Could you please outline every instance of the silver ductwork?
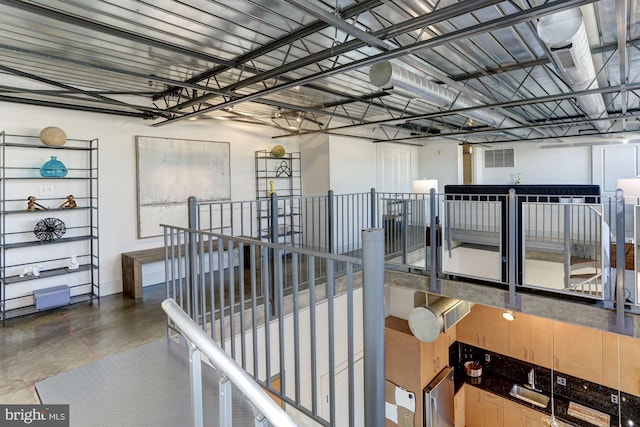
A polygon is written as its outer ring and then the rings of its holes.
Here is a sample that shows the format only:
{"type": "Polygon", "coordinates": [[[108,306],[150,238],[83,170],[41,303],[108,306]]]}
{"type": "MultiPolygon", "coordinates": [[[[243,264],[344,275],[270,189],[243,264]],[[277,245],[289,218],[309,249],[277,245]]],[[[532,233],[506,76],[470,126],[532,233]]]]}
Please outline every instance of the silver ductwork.
{"type": "Polygon", "coordinates": [[[432,342],[436,340],[441,332],[446,332],[470,312],[472,304],[468,301],[461,300],[444,297],[439,297],[427,305],[416,307],[411,311],[408,317],[409,328],[414,336],[421,341],[426,342],[432,342]]]}
{"type": "MultiPolygon", "coordinates": [[[[550,50],[553,57],[568,85],[575,91],[594,89],[599,87],[584,23],[580,9],[575,8],[542,17],[539,21],[537,29],[538,35],[550,50]]],[[[576,97],[577,103],[589,118],[605,118],[609,116],[601,93],[576,97]]],[[[611,124],[610,120],[599,120],[592,123],[601,132],[605,132],[610,128],[611,124]]]]}
{"type": "MultiPolygon", "coordinates": [[[[443,86],[436,84],[431,81],[392,63],[385,61],[373,65],[370,69],[369,74],[370,82],[377,87],[389,89],[412,98],[419,98],[433,105],[446,109],[458,109],[476,107],[481,104],[443,86]]],[[[487,109],[475,109],[460,114],[466,117],[495,128],[508,128],[522,126],[522,124],[493,110],[487,109]]],[[[521,138],[527,138],[531,136],[532,131],[523,129],[513,129],[504,131],[521,138]]],[[[537,136],[537,131],[533,131],[537,136]]]]}

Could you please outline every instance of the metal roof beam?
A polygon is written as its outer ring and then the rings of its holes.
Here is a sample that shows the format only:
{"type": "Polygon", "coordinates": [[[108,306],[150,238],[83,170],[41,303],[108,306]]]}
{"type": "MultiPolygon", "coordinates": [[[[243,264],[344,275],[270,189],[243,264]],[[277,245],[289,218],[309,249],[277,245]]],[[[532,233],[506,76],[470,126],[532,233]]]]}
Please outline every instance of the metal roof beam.
{"type": "Polygon", "coordinates": [[[21,53],[36,57],[73,64],[94,69],[97,69],[133,77],[140,78],[147,81],[152,81],[164,84],[199,90],[204,92],[213,93],[223,96],[231,96],[232,94],[219,89],[212,88],[205,86],[183,82],[178,80],[174,80],[154,75],[125,70],[102,64],[94,64],[66,57],[63,57],[7,45],[0,43],[0,49],[21,53]]]}
{"type": "Polygon", "coordinates": [[[43,16],[83,28],[114,36],[145,45],[155,47],[187,56],[234,68],[240,66],[237,63],[204,53],[200,51],[187,48],[167,42],[138,34],[97,22],[74,16],[39,5],[20,0],[2,0],[3,5],[6,5],[41,16],[43,16]]]}
{"type": "MultiPolygon", "coordinates": [[[[299,39],[303,38],[329,27],[327,23],[320,21],[316,21],[263,45],[256,49],[235,58],[233,62],[239,65],[247,62],[258,57],[294,42],[299,39]]],[[[345,18],[349,18],[357,15],[365,11],[383,4],[381,0],[366,0],[349,6],[341,11],[340,15],[345,18]]],[[[231,67],[222,65],[212,68],[186,80],[185,83],[196,83],[215,76],[230,69],[231,67]]],[[[160,93],[154,95],[154,100],[170,93],[176,88],[170,88],[160,93]]]]}
{"type": "MultiPolygon", "coordinates": [[[[477,72],[452,76],[452,79],[456,81],[463,81],[480,78],[485,76],[524,69],[537,66],[546,65],[552,62],[547,58],[534,59],[536,60],[525,61],[513,64],[497,67],[487,68],[477,72]]],[[[619,44],[612,43],[590,49],[593,55],[608,52],[618,49],[620,49],[619,44]]],[[[640,44],[640,39],[634,39],[625,42],[626,49],[640,44]]]]}
{"type": "Polygon", "coordinates": [[[14,75],[25,78],[56,87],[68,90],[73,93],[85,95],[87,97],[96,99],[104,103],[139,110],[143,112],[163,115],[167,114],[161,110],[144,106],[136,106],[98,94],[86,91],[55,81],[28,73],[0,64],[0,69],[14,75]]]}
{"type": "Polygon", "coordinates": [[[10,102],[23,104],[40,106],[56,108],[72,110],[114,115],[147,119],[150,117],[146,114],[116,110],[101,108],[55,102],[11,97],[11,96],[0,95],[0,101],[5,102],[10,102]]]}
{"type": "Polygon", "coordinates": [[[313,3],[307,0],[283,0],[287,3],[321,20],[330,25],[343,31],[370,46],[384,50],[388,49],[386,43],[377,37],[348,23],[343,19],[319,7],[317,3],[313,3]]]}
{"type": "MultiPolygon", "coordinates": [[[[331,47],[307,56],[230,85],[223,89],[230,91],[245,87],[253,84],[260,83],[272,78],[278,78],[282,80],[285,73],[320,62],[326,59],[340,55],[365,46],[366,44],[359,40],[351,40],[336,46],[331,47]]],[[[484,7],[500,2],[502,0],[477,0],[451,5],[439,10],[377,31],[373,33],[376,37],[391,38],[419,28],[437,23],[455,16],[459,16],[484,7]]],[[[194,105],[199,101],[203,102],[211,99],[214,95],[204,95],[199,98],[175,106],[170,110],[174,111],[194,105]]],[[[400,56],[411,52],[406,51],[396,56],[400,56]]],[[[305,83],[298,83],[301,85],[311,83],[313,79],[305,83]]],[[[597,0],[588,0],[592,2],[597,0]]]]}
{"type": "MultiPolygon", "coordinates": [[[[216,110],[250,100],[256,99],[284,89],[313,82],[322,78],[349,71],[384,60],[395,58],[420,50],[442,45],[453,41],[494,30],[511,26],[551,13],[592,3],[598,0],[568,0],[560,2],[548,3],[504,17],[445,34],[434,38],[404,46],[327,70],[316,73],[309,76],[294,80],[288,83],[266,89],[209,107],[196,113],[189,113],[181,117],[154,124],[154,126],[159,126],[190,117],[199,113],[216,110]]],[[[273,77],[301,66],[300,61],[293,62],[265,73],[267,77],[257,76],[224,88],[229,89],[248,84],[252,84],[273,77]]],[[[306,58],[302,58],[302,62],[308,62],[318,54],[306,58]]],[[[320,51],[321,56],[327,54],[320,51]]],[[[346,42],[343,46],[352,42],[346,42]]]]}
{"type": "MultiPolygon", "coordinates": [[[[591,118],[585,118],[578,120],[561,120],[553,122],[548,122],[512,127],[506,128],[502,128],[499,130],[507,133],[511,130],[521,129],[540,128],[559,126],[565,126],[569,127],[584,124],[588,124],[594,121],[602,121],[611,120],[615,121],[624,119],[625,117],[619,115],[615,116],[609,116],[605,118],[599,118],[595,119],[591,118]]],[[[396,141],[404,141],[418,139],[432,139],[444,137],[460,137],[475,136],[483,134],[495,134],[497,129],[488,129],[486,130],[482,130],[444,133],[439,135],[425,136],[413,136],[393,139],[396,141]]],[[[630,118],[640,117],[640,112],[626,116],[630,118]]],[[[528,140],[538,140],[544,138],[535,137],[528,140]]],[[[372,142],[389,142],[386,140],[376,140],[372,142]]],[[[590,135],[602,135],[599,133],[595,132],[590,135]]]]}
{"type": "MultiPolygon", "coordinates": [[[[459,115],[465,112],[480,109],[484,109],[505,108],[514,107],[572,99],[578,96],[600,93],[602,94],[619,92],[623,86],[612,86],[610,87],[600,88],[561,94],[555,94],[542,97],[530,98],[483,105],[479,105],[471,107],[417,115],[371,121],[360,124],[356,124],[339,126],[322,130],[317,130],[303,133],[319,133],[365,126],[372,126],[384,124],[388,124],[414,120],[419,120],[436,119],[442,117],[454,115],[459,115]]],[[[631,91],[640,90],[640,82],[626,84],[626,90],[631,91]]]]}

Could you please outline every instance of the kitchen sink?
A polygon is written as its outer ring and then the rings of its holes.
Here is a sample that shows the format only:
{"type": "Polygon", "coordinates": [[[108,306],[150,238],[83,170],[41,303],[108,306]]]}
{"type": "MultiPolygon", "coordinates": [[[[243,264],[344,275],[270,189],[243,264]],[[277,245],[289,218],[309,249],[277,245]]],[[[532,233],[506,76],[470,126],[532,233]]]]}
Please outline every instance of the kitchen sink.
{"type": "Polygon", "coordinates": [[[510,395],[524,401],[534,405],[542,408],[546,408],[550,398],[542,394],[527,388],[514,384],[510,391],[510,395]]]}

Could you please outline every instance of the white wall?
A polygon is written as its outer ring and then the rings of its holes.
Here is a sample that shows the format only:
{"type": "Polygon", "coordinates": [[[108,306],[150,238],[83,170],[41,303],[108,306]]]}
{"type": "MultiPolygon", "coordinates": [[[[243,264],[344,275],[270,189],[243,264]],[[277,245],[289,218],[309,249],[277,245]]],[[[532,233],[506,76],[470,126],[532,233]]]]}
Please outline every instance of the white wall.
{"type": "MultiPolygon", "coordinates": [[[[296,140],[288,139],[276,142],[270,138],[273,132],[269,127],[237,126],[214,120],[186,121],[160,127],[150,127],[152,123],[141,119],[7,103],[0,103],[3,113],[3,130],[9,134],[38,135],[42,128],[53,125],[61,128],[73,139],[99,139],[99,178],[100,268],[101,296],[122,291],[120,253],[163,245],[161,238],[137,239],[135,135],[222,141],[230,141],[231,161],[231,195],[234,200],[255,199],[254,150],[269,149],[279,143],[289,151],[299,151],[299,145],[296,140]]],[[[58,195],[62,198],[68,194],[61,187],[58,195]]]]}
{"type": "Polygon", "coordinates": [[[366,140],[341,136],[330,136],[329,147],[330,145],[330,185],[335,194],[357,193],[368,192],[376,183],[376,144],[366,140]]]}
{"type": "Polygon", "coordinates": [[[329,136],[322,134],[315,134],[298,138],[300,146],[301,156],[301,168],[304,172],[302,175],[302,194],[306,196],[325,195],[330,188],[329,165],[330,167],[329,148],[329,136]]]}
{"type": "Polygon", "coordinates": [[[443,193],[445,185],[455,184],[459,184],[459,147],[457,143],[452,141],[446,141],[442,142],[430,142],[418,149],[418,178],[434,179],[438,179],[438,191],[443,193]]]}
{"type": "MultiPolygon", "coordinates": [[[[510,144],[499,144],[493,145],[488,149],[500,149],[515,148],[515,168],[484,168],[484,164],[474,164],[474,168],[482,167],[482,181],[476,184],[513,184],[518,173],[520,173],[521,184],[591,184],[591,147],[586,146],[546,149],[540,148],[546,144],[526,142],[510,144]]],[[[483,154],[479,160],[483,161],[483,154]]],[[[474,155],[474,160],[478,159],[474,155]]]]}

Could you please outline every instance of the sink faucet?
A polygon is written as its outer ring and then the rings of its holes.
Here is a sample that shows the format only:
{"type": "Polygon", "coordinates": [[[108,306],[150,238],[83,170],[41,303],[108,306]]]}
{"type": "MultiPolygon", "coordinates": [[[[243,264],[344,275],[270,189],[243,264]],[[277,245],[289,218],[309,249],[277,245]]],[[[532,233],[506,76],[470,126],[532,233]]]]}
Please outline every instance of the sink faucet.
{"type": "Polygon", "coordinates": [[[527,384],[525,384],[525,387],[531,390],[537,391],[541,391],[541,390],[537,388],[535,383],[536,381],[535,376],[535,367],[532,367],[527,376],[527,384]]]}

